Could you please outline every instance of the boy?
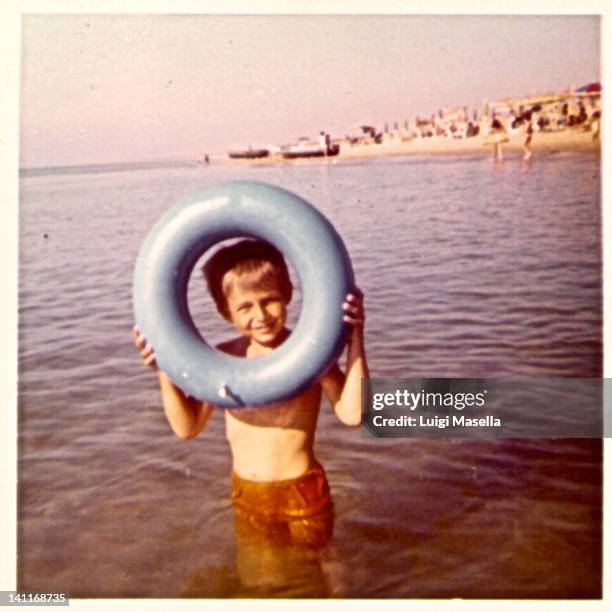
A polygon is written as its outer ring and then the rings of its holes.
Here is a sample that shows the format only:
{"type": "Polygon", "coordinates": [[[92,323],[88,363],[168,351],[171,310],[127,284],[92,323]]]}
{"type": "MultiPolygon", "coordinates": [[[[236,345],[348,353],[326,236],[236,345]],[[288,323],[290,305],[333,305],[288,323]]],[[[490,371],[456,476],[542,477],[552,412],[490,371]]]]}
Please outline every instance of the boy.
{"type": "MultiPolygon", "coordinates": [[[[315,385],[288,401],[262,407],[225,410],[226,432],[233,458],[232,497],[236,518],[261,532],[267,532],[295,544],[318,548],[329,539],[333,525],[333,505],[324,471],[314,456],[313,445],[322,391],[326,394],[339,419],[346,425],[359,425],[361,417],[361,379],[368,376],[363,337],[364,313],[361,294],[356,292],[347,296],[343,306],[344,320],[352,326],[348,347],[346,376],[335,363],[315,385]]],[[[239,337],[219,345],[218,349],[232,355],[249,358],[264,354],[277,348],[292,333],[286,328],[287,308],[292,296],[292,286],[284,259],[274,247],[262,241],[249,239],[218,250],[204,266],[204,275],[219,313],[239,331],[239,337]]],[[[133,331],[135,343],[145,364],[157,370],[165,414],[174,432],[182,439],[192,438],[203,430],[215,406],[188,397],[160,370],[156,369],[154,352],[136,326],[133,331]]]]}

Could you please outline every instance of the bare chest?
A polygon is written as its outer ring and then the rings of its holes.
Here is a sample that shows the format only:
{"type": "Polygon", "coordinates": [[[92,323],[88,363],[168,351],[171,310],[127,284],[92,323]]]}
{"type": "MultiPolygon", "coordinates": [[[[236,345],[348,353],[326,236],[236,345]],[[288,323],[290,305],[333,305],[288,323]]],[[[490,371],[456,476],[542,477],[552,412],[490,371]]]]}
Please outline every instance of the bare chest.
{"type": "Polygon", "coordinates": [[[320,385],[314,385],[310,389],[296,397],[284,402],[268,406],[253,408],[246,408],[226,411],[226,424],[228,439],[232,434],[237,435],[244,432],[256,433],[251,430],[263,428],[285,430],[297,430],[307,434],[313,432],[316,427],[321,398],[321,390],[320,385]]]}

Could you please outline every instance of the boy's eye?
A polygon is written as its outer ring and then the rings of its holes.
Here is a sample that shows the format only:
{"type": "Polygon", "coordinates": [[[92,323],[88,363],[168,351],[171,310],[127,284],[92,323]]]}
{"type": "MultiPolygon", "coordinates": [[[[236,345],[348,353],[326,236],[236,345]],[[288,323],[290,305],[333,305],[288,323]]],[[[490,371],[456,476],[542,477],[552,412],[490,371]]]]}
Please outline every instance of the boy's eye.
{"type": "Polygon", "coordinates": [[[273,297],[264,301],[264,305],[268,306],[267,305],[279,303],[281,300],[281,298],[279,297],[273,297]]]}

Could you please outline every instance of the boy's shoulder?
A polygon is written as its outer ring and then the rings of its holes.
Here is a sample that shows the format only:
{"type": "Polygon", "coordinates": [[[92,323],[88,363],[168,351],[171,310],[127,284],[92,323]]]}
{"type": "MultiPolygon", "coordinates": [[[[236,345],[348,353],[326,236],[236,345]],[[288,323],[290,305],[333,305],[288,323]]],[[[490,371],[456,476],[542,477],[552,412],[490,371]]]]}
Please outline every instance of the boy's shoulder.
{"type": "Polygon", "coordinates": [[[221,343],[216,345],[216,348],[222,352],[232,355],[237,356],[246,357],[247,351],[249,344],[249,339],[243,336],[238,337],[221,343]]]}

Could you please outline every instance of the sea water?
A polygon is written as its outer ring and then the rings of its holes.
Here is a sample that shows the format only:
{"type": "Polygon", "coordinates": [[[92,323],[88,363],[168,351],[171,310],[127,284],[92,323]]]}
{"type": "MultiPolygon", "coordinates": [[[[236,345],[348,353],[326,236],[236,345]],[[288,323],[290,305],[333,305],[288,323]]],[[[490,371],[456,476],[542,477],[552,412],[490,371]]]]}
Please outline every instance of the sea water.
{"type": "MultiPolygon", "coordinates": [[[[600,159],[590,154],[556,153],[537,157],[528,165],[512,157],[495,166],[487,157],[401,157],[355,161],[319,161],[280,165],[122,164],[22,171],[20,182],[19,329],[18,583],[21,590],[69,592],[73,597],[241,597],[264,596],[407,597],[597,597],[601,594],[602,444],[596,439],[375,439],[339,423],[326,403],[322,408],[315,451],[328,472],[337,511],[333,541],[317,560],[319,573],[305,572],[305,559],[268,572],[266,584],[251,585],[261,559],[241,557],[234,538],[229,490],[230,459],[221,413],[215,414],[203,435],[187,443],[173,436],[163,415],[155,375],[143,367],[132,343],[131,277],[138,248],[154,220],[177,200],[204,186],[231,179],[262,180],[294,191],[317,206],[334,224],[347,245],[367,307],[366,344],[372,377],[601,377],[602,341],[600,159]]],[[[214,312],[197,273],[189,286],[194,319],[210,338],[227,338],[233,333],[214,312]]]]}

